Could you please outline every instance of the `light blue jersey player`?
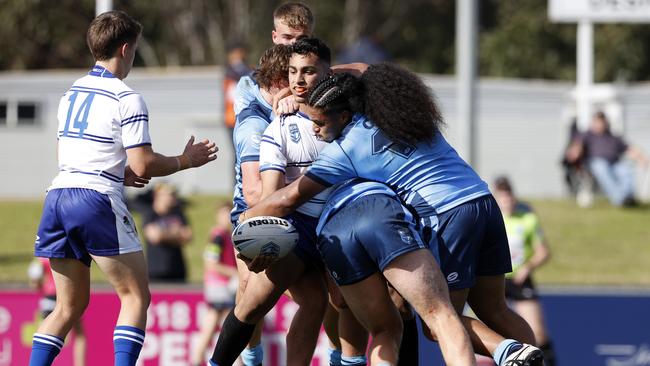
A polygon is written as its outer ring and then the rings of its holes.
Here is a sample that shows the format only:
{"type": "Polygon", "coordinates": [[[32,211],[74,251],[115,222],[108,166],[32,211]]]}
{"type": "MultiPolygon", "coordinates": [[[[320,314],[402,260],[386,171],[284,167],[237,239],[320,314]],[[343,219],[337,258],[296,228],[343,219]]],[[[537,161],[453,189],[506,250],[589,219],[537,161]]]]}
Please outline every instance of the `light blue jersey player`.
{"type": "MultiPolygon", "coordinates": [[[[385,280],[401,295],[419,299],[421,303],[436,303],[435,287],[427,285],[435,282],[435,276],[441,276],[436,266],[434,257],[421,239],[413,216],[401,203],[396,193],[384,184],[358,179],[352,179],[335,187],[324,208],[317,229],[319,250],[331,276],[336,282],[350,310],[370,332],[372,337],[371,351],[376,348],[382,348],[382,359],[372,361],[393,364],[399,359],[399,365],[417,365],[417,326],[413,316],[402,319],[399,313],[393,310],[394,295],[389,292],[385,280]],[[416,263],[412,268],[405,268],[403,263],[416,263]],[[368,297],[373,299],[373,306],[368,306],[368,297]],[[397,331],[403,327],[404,333],[397,331]]],[[[426,321],[431,321],[432,312],[419,314],[426,321]]],[[[447,310],[453,314],[452,304],[447,303],[447,310]]]]}
{"type": "Polygon", "coordinates": [[[261,192],[258,169],[259,165],[259,151],[263,133],[274,117],[270,103],[260,94],[259,89],[255,99],[238,113],[237,120],[233,133],[236,160],[235,169],[236,182],[233,195],[233,209],[231,214],[231,218],[235,223],[241,213],[249,206],[246,197],[245,185],[249,192],[253,191],[255,198],[250,197],[248,201],[255,200],[250,204],[254,204],[261,192]],[[250,166],[250,174],[246,174],[243,170],[250,166]],[[245,178],[250,179],[252,184],[245,184],[245,178]],[[260,186],[255,188],[249,186],[260,186]]]}
{"type": "Polygon", "coordinates": [[[319,249],[331,275],[340,287],[357,283],[377,272],[382,272],[389,263],[402,254],[427,247],[421,239],[414,217],[401,203],[396,193],[384,184],[355,178],[335,186],[324,207],[316,230],[319,237],[319,249]],[[362,201],[374,201],[369,204],[361,204],[362,201]]]}
{"type": "MultiPolygon", "coordinates": [[[[365,117],[361,115],[355,115],[352,120],[342,132],[342,136],[328,145],[321,153],[318,160],[309,168],[305,175],[324,186],[331,186],[347,179],[358,177],[374,181],[382,182],[393,188],[404,203],[418,215],[422,226],[437,231],[440,219],[444,213],[465,203],[485,197],[491,197],[486,183],[464,162],[440,134],[436,135],[434,143],[422,143],[415,145],[392,143],[383,132],[365,117]]],[[[471,263],[462,262],[445,250],[438,250],[437,254],[450,289],[468,288],[474,286],[476,266],[471,263]]],[[[509,270],[509,261],[504,258],[496,259],[496,267],[489,270],[495,272],[509,270]]],[[[435,240],[429,231],[424,236],[430,240],[435,240]]],[[[504,248],[503,256],[509,252],[504,248]]]]}
{"type": "Polygon", "coordinates": [[[34,335],[30,362],[31,366],[50,365],[60,350],[65,336],[85,311],[90,295],[90,262],[94,260],[116,290],[122,305],[113,336],[115,366],[135,366],[145,335],[146,313],[150,298],[146,265],[134,222],[125,205],[124,186],[144,187],[150,177],[168,175],[183,169],[200,166],[216,158],[216,146],[206,140],[196,144],[191,136],[182,155],[169,157],[153,152],[148,130],[149,115],[143,98],[122,81],[131,70],[142,26],[124,12],[112,11],[102,14],[93,20],[88,30],[87,41],[96,63],[89,74],[77,80],[61,99],[58,112],[58,158],[59,172],[48,189],[35,244],[35,256],[49,258],[55,283],[57,300],[55,309],[41,324],[34,335]]]}
{"type": "MultiPolygon", "coordinates": [[[[449,297],[460,314],[470,292],[483,295],[469,296],[470,304],[482,321],[509,336],[528,343],[535,343],[532,333],[524,320],[507,308],[504,297],[503,276],[510,271],[509,251],[501,214],[486,185],[446,141],[440,132],[442,118],[427,88],[417,76],[392,64],[371,65],[359,82],[351,75],[336,75],[316,86],[309,99],[309,105],[315,108],[306,111],[314,123],[314,132],[323,139],[331,142],[303,177],[277,194],[261,202],[245,215],[286,214],[299,204],[324,188],[351,178],[358,177],[385,183],[395,191],[407,207],[419,217],[423,238],[437,257],[451,292],[449,297]],[[373,118],[366,117],[358,112],[362,112],[373,118]]],[[[482,353],[491,352],[499,366],[522,360],[532,365],[541,365],[543,357],[538,348],[502,337],[503,341],[481,346],[476,350],[482,353]]],[[[443,343],[454,345],[463,336],[447,338],[448,331],[436,324],[431,328],[445,350],[443,343]]],[[[479,337],[483,340],[501,337],[480,322],[476,322],[479,337]]]]}
{"type": "MultiPolygon", "coordinates": [[[[258,65],[251,78],[245,79],[250,81],[252,100],[243,107],[237,115],[235,127],[233,131],[233,142],[236,160],[235,169],[236,180],[233,196],[233,209],[231,213],[231,220],[235,223],[241,213],[250,206],[256,204],[262,194],[262,185],[259,171],[260,161],[260,146],[262,135],[274,117],[271,104],[274,94],[287,85],[286,72],[291,51],[290,47],[282,45],[275,45],[265,51],[262,56],[258,65]]],[[[261,332],[261,321],[257,327],[244,352],[238,352],[235,358],[241,353],[243,362],[247,366],[255,366],[262,363],[263,357],[263,350],[260,342],[261,332]]],[[[239,283],[237,294],[237,301],[241,299],[247,286],[250,272],[243,260],[237,257],[237,264],[239,283]]]]}

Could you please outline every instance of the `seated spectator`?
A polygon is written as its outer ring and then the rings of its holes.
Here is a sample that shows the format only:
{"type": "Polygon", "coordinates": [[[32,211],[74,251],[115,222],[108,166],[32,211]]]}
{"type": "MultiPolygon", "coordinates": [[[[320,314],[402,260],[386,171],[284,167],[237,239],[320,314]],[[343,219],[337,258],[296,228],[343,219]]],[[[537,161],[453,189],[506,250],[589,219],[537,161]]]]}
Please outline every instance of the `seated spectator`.
{"type": "Polygon", "coordinates": [[[609,123],[603,112],[597,112],[594,117],[587,133],[580,134],[575,138],[572,144],[567,150],[567,161],[571,163],[584,159],[591,174],[602,191],[614,206],[633,206],[637,204],[634,194],[634,168],[630,163],[629,158],[647,166],[648,160],[641,150],[633,146],[628,145],[622,138],[611,133],[609,123]]]}
{"type": "Polygon", "coordinates": [[[192,231],[179,203],[175,188],[168,184],[157,184],[153,191],[153,202],[150,209],[143,213],[143,233],[146,245],[146,252],[150,282],[186,282],[186,267],[181,248],[192,240],[192,231]]]}

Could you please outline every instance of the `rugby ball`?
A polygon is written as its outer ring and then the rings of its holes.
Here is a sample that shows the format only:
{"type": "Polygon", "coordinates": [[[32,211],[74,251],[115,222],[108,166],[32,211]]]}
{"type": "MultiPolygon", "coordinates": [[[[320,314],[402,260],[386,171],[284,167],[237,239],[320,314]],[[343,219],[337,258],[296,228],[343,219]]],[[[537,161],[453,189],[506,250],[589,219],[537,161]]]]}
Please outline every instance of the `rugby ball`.
{"type": "Polygon", "coordinates": [[[243,256],[247,258],[252,259],[261,254],[272,257],[281,258],[287,255],[296,245],[299,239],[299,235],[295,227],[288,221],[281,218],[270,216],[259,216],[248,219],[236,227],[232,234],[233,243],[238,252],[243,256]]]}

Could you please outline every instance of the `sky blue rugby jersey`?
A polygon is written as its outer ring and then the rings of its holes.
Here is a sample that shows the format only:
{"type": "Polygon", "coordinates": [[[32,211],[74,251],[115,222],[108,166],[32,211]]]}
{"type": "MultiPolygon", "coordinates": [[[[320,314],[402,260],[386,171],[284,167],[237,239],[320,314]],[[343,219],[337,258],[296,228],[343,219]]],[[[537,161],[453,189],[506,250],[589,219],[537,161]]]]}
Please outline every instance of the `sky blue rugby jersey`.
{"type": "Polygon", "coordinates": [[[235,149],[236,162],[235,167],[235,174],[236,182],[233,195],[233,209],[231,213],[231,220],[236,220],[241,213],[248,208],[243,195],[242,186],[242,181],[241,164],[245,162],[255,161],[259,161],[260,144],[263,133],[274,118],[271,105],[264,100],[258,89],[258,92],[254,99],[237,114],[235,127],[233,133],[233,138],[235,149]]]}
{"type": "Polygon", "coordinates": [[[307,171],[305,175],[321,184],[328,186],[356,177],[384,183],[394,190],[405,204],[410,207],[422,217],[428,217],[448,210],[473,199],[490,194],[488,186],[448,143],[440,133],[431,143],[420,143],[415,146],[392,141],[371,122],[365,116],[355,115],[340,137],[322,150],[318,158],[307,171]]]}
{"type": "Polygon", "coordinates": [[[258,99],[261,99],[261,94],[259,88],[259,86],[252,75],[247,75],[240,78],[236,86],[235,93],[234,104],[233,108],[236,115],[240,114],[242,110],[246,108],[250,103],[258,99]]]}
{"type": "Polygon", "coordinates": [[[318,236],[321,232],[323,227],[331,217],[335,215],[342,208],[361,197],[373,194],[382,194],[390,196],[396,196],[396,193],[384,184],[357,178],[349,180],[334,187],[323,208],[316,231],[318,236]]]}

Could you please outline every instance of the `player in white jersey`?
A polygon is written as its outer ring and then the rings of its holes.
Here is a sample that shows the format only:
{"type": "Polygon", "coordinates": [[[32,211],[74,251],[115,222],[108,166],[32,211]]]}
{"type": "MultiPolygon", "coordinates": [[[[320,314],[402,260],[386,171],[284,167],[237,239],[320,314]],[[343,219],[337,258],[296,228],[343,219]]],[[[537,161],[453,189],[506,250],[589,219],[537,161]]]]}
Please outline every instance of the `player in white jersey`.
{"type": "MultiPolygon", "coordinates": [[[[211,361],[221,366],[231,365],[243,346],[240,340],[249,338],[253,327],[275,304],[284,291],[289,289],[293,298],[300,306],[298,312],[292,321],[292,326],[301,317],[301,331],[299,345],[288,341],[287,365],[304,365],[310,363],[317,340],[326,304],[326,293],[319,264],[320,258],[315,245],[315,229],[324,198],[320,204],[305,205],[300,212],[287,217],[300,232],[300,240],[294,251],[266,270],[256,268],[254,264],[249,267],[256,273],[249,274],[248,283],[242,297],[224,324],[211,361]],[[309,305],[304,302],[309,295],[309,305]]],[[[288,179],[295,179],[306,166],[314,159],[325,144],[316,140],[310,129],[311,122],[303,116],[293,115],[276,118],[266,129],[261,138],[259,157],[259,161],[263,190],[262,195],[269,194],[275,187],[285,185],[285,171],[288,179]],[[288,155],[281,145],[283,138],[293,139],[300,148],[293,149],[288,155]]],[[[307,78],[310,85],[303,86],[303,93],[329,72],[330,51],[322,42],[315,40],[318,44],[317,54],[309,54],[310,65],[301,69],[301,86],[307,78]],[[306,68],[309,76],[303,76],[306,68]]],[[[289,65],[289,75],[295,68],[295,49],[289,65]]],[[[306,39],[295,43],[294,47],[310,40],[306,39]]]]}
{"type": "MultiPolygon", "coordinates": [[[[300,177],[316,158],[327,143],[316,138],[311,128],[311,120],[303,113],[299,111],[276,118],[266,130],[262,138],[260,153],[260,169],[263,188],[262,199],[300,177]]],[[[330,316],[338,314],[338,319],[332,318],[330,323],[324,323],[331,343],[340,350],[340,355],[335,355],[336,350],[330,350],[330,364],[336,366],[339,357],[346,365],[354,366],[366,363],[365,354],[368,336],[345,304],[335,283],[326,274],[325,278],[330,294],[330,316]]],[[[293,44],[293,52],[289,65],[289,86],[294,101],[300,106],[305,106],[306,98],[309,92],[319,80],[331,73],[329,48],[321,41],[315,38],[303,38],[293,44]]],[[[331,190],[325,190],[300,206],[296,211],[306,216],[300,223],[313,229],[315,221],[320,215],[323,206],[331,190]]],[[[300,248],[297,254],[309,264],[304,252],[308,253],[320,263],[320,256],[316,249],[314,236],[310,240],[306,248],[300,248]]],[[[266,268],[267,263],[254,263],[261,268],[266,268]]]]}
{"type": "MultiPolygon", "coordinates": [[[[235,141],[238,173],[232,214],[236,219],[241,211],[257,202],[261,193],[261,186],[258,157],[259,147],[259,139],[254,143],[246,143],[240,140],[240,147],[235,141]],[[253,149],[256,154],[250,154],[253,149]]],[[[273,44],[290,45],[298,39],[312,34],[314,27],[314,17],[309,7],[302,3],[294,2],[287,2],[277,7],[273,14],[273,22],[274,28],[271,33],[273,44]]],[[[273,100],[265,102],[259,84],[252,75],[241,77],[235,91],[234,111],[238,122],[248,118],[253,112],[259,119],[268,119],[269,123],[273,118],[272,108],[273,100]]],[[[260,341],[262,325],[260,321],[241,357],[245,366],[257,366],[263,363],[263,351],[260,341]]],[[[248,282],[249,269],[241,259],[237,259],[237,264],[239,283],[236,297],[238,302],[248,282]]],[[[261,136],[267,124],[258,123],[254,124],[249,123],[246,129],[252,140],[254,136],[261,136]]]]}
{"type": "Polygon", "coordinates": [[[50,365],[59,352],[66,334],[83,313],[89,302],[90,262],[94,260],[116,290],[121,302],[121,308],[113,336],[116,366],[135,365],[143,343],[147,309],[150,301],[146,265],[133,220],[126,208],[123,186],[143,187],[151,177],[168,175],[183,169],[201,166],[216,158],[216,145],[206,140],[195,144],[192,136],[181,155],[169,157],[153,152],[148,131],[148,112],[142,97],[122,82],[131,70],[142,26],[124,12],[111,11],[102,14],[93,20],[87,32],[87,42],[96,62],[89,74],[76,81],[63,96],[59,105],[58,144],[59,173],[48,188],[35,245],[35,256],[50,258],[57,294],[55,311],[42,322],[34,336],[30,365],[50,365]]]}

